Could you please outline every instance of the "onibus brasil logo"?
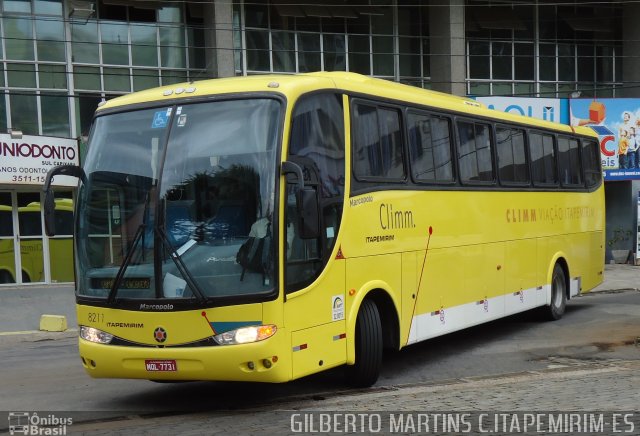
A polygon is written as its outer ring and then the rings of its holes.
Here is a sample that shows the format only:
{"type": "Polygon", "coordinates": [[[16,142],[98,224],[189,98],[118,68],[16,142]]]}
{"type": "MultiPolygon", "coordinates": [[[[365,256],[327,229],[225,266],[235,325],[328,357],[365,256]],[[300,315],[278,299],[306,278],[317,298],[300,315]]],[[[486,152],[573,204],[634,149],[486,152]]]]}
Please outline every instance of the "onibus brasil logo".
{"type": "Polygon", "coordinates": [[[48,414],[45,416],[40,416],[36,413],[24,412],[9,412],[8,418],[9,424],[9,434],[12,435],[67,435],[67,427],[73,424],[73,418],[69,417],[60,417],[53,414],[48,414]]]}

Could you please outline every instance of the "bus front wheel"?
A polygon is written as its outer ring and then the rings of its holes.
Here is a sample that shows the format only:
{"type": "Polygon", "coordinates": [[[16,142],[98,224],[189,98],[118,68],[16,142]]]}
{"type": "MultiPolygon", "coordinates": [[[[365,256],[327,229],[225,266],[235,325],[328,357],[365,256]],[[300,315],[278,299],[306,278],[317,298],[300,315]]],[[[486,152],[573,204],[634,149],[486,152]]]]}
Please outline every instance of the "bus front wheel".
{"type": "Polygon", "coordinates": [[[559,264],[556,264],[553,271],[551,286],[551,300],[550,305],[544,307],[546,318],[550,320],[558,320],[563,316],[566,306],[566,292],[567,294],[566,278],[564,270],[559,264]]]}
{"type": "Polygon", "coordinates": [[[1,271],[0,272],[0,284],[16,283],[12,276],[8,271],[3,270],[1,271]]]}
{"type": "Polygon", "coordinates": [[[383,342],[382,329],[379,311],[375,303],[371,300],[364,300],[361,306],[356,320],[355,333],[355,364],[347,367],[347,379],[348,383],[355,387],[368,387],[374,384],[377,380],[381,369],[383,350],[383,342]]]}

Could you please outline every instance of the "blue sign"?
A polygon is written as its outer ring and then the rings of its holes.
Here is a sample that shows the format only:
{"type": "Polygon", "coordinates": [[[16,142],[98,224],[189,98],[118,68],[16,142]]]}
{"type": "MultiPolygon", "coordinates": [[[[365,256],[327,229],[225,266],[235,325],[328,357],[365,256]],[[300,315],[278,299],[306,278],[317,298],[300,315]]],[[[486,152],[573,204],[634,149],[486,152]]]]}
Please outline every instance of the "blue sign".
{"type": "Polygon", "coordinates": [[[159,128],[164,128],[167,126],[169,118],[170,112],[171,111],[165,110],[161,111],[159,111],[155,112],[151,127],[152,128],[154,129],[159,128]]]}

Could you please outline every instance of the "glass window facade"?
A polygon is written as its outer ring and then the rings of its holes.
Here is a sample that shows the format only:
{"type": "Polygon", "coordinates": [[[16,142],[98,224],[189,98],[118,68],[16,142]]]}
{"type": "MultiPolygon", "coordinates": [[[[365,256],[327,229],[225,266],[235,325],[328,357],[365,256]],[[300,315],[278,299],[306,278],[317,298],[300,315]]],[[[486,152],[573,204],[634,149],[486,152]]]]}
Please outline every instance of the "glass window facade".
{"type": "Polygon", "coordinates": [[[290,5],[270,0],[264,3],[246,2],[235,2],[234,15],[236,74],[290,73],[320,71],[351,71],[425,87],[429,87],[428,48],[428,18],[426,1],[392,0],[366,0],[328,3],[326,7],[306,2],[290,5]]]}
{"type": "Polygon", "coordinates": [[[580,91],[582,96],[597,97],[616,97],[616,89],[622,85],[621,67],[622,61],[622,4],[606,2],[588,5],[580,1],[557,3],[541,1],[504,3],[500,2],[467,0],[465,11],[467,62],[467,92],[472,95],[511,95],[567,98],[572,92],[580,91]]]}
{"type": "MultiPolygon", "coordinates": [[[[6,0],[0,3],[0,59],[4,72],[0,77],[0,88],[5,92],[0,101],[0,129],[17,128],[28,134],[44,134],[52,131],[71,138],[85,133],[97,98],[105,99],[125,93],[207,76],[204,71],[209,67],[207,46],[215,43],[208,36],[216,25],[205,11],[207,5],[190,2],[155,3],[156,9],[144,9],[96,0],[94,16],[87,19],[74,18],[69,5],[62,0],[6,0]],[[15,103],[29,112],[20,115],[11,105],[15,103]],[[68,100],[60,100],[60,92],[67,92],[68,100]],[[44,111],[54,103],[57,112],[44,111]]],[[[426,0],[359,0],[347,2],[331,0],[321,5],[310,2],[252,2],[234,0],[230,25],[233,30],[234,68],[237,75],[326,71],[351,71],[424,87],[431,87],[430,40],[438,36],[429,34],[430,6],[426,0]]],[[[587,6],[584,2],[499,2],[484,0],[465,0],[466,76],[450,80],[466,82],[466,92],[471,95],[510,95],[552,97],[566,97],[574,91],[581,91],[583,97],[614,97],[622,84],[622,4],[602,2],[587,6]]]]}
{"type": "Polygon", "coordinates": [[[21,130],[25,134],[73,137],[85,134],[97,102],[122,94],[160,85],[185,81],[202,74],[205,62],[202,13],[196,14],[186,13],[193,7],[186,3],[169,5],[155,9],[140,9],[129,6],[112,5],[96,1],[94,16],[88,19],[74,17],[69,5],[62,0],[0,1],[0,62],[5,73],[0,75],[0,86],[4,92],[0,102],[0,129],[12,128],[21,130]]]}

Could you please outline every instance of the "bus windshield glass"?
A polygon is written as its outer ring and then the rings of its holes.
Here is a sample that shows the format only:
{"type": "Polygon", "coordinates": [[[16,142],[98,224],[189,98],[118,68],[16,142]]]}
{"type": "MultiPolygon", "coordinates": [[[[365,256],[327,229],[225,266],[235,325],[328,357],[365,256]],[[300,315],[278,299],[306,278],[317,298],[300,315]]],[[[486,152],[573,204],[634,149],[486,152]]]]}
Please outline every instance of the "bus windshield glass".
{"type": "Polygon", "coordinates": [[[274,290],[275,245],[271,234],[276,174],[276,154],[281,118],[279,100],[256,98],[193,103],[101,115],[94,122],[85,163],[87,182],[81,186],[77,237],[78,279],[78,295],[83,296],[118,300],[173,299],[199,300],[270,295],[274,290]]]}

